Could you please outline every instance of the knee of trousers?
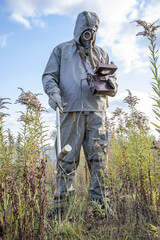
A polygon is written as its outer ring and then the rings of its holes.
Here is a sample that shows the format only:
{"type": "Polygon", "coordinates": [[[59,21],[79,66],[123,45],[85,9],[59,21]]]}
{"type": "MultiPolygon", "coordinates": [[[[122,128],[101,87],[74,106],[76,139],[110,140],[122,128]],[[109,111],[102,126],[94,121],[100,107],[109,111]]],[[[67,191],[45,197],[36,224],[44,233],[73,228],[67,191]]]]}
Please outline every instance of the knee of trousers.
{"type": "Polygon", "coordinates": [[[105,158],[104,158],[101,156],[98,157],[100,158],[96,158],[88,159],[88,161],[91,167],[94,168],[92,167],[99,169],[105,169],[107,164],[105,163],[107,163],[105,158]]]}
{"type": "Polygon", "coordinates": [[[77,166],[77,164],[72,161],[69,162],[65,161],[60,161],[57,165],[57,175],[63,175],[63,171],[68,174],[76,170],[77,166]]]}

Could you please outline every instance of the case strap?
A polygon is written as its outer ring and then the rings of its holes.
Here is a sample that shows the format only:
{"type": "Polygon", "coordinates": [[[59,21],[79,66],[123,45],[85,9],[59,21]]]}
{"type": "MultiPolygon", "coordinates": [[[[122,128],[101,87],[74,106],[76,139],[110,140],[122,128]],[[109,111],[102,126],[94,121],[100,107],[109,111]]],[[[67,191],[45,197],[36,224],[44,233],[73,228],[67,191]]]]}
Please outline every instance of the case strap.
{"type": "Polygon", "coordinates": [[[80,49],[77,43],[75,43],[76,46],[81,59],[81,61],[86,73],[88,74],[88,71],[85,64],[85,60],[86,58],[80,49]]]}
{"type": "MultiPolygon", "coordinates": [[[[87,57],[85,54],[85,53],[77,43],[78,42],[76,42],[72,39],[71,41],[77,48],[79,55],[80,55],[83,66],[87,74],[88,72],[88,71],[85,65],[85,60],[87,57]]],[[[98,62],[101,62],[97,52],[95,48],[93,46],[93,51],[95,55],[97,58],[98,62]]],[[[95,58],[94,61],[96,62],[95,58]]]]}
{"type": "MultiPolygon", "coordinates": [[[[85,63],[84,58],[85,60],[85,56],[79,48],[78,44],[73,40],[70,41],[75,45],[76,45],[77,49],[81,59],[82,64],[85,70],[86,74],[88,74],[88,71],[86,67],[84,61],[85,63]]],[[[93,50],[99,62],[100,62],[100,59],[94,47],[93,50]]],[[[109,106],[108,101],[108,96],[106,96],[106,108],[110,107],[109,106]]]]}

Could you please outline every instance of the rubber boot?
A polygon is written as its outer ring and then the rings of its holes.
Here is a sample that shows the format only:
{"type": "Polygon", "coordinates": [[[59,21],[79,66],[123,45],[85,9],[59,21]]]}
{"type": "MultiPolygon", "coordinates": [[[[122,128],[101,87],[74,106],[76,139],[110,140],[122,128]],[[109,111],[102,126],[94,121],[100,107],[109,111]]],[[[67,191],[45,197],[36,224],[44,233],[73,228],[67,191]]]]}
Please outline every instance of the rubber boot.
{"type": "Polygon", "coordinates": [[[92,198],[91,203],[93,207],[93,216],[96,218],[104,219],[105,218],[113,218],[114,216],[114,215],[113,211],[109,205],[109,203],[108,202],[104,203],[105,202],[100,199],[93,199],[92,198]]]}
{"type": "Polygon", "coordinates": [[[63,218],[64,214],[66,211],[67,210],[70,199],[74,196],[74,191],[72,192],[70,192],[65,195],[59,196],[56,195],[54,198],[54,201],[50,204],[53,205],[53,209],[48,213],[47,217],[50,219],[58,220],[58,221],[63,218]]]}

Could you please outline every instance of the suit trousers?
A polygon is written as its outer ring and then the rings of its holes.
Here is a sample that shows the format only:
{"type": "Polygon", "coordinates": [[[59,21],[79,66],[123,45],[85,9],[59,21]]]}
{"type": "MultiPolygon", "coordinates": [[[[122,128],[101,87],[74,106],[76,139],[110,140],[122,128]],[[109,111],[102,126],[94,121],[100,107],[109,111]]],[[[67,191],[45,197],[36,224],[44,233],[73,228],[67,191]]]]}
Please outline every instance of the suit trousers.
{"type": "Polygon", "coordinates": [[[57,190],[55,195],[55,199],[60,198],[64,196],[68,193],[73,193],[74,191],[73,182],[75,174],[75,170],[78,168],[80,157],[81,146],[83,147],[84,153],[88,166],[89,171],[91,176],[90,181],[90,186],[88,192],[90,198],[94,200],[101,199],[107,195],[107,187],[104,183],[104,174],[106,174],[107,166],[107,155],[108,133],[106,127],[106,113],[103,111],[91,112],[87,112],[69,112],[64,114],[60,116],[61,136],[61,143],[62,149],[68,143],[72,148],[71,152],[62,160],[61,159],[60,164],[61,168],[57,163],[57,177],[56,175],[57,190]]]}

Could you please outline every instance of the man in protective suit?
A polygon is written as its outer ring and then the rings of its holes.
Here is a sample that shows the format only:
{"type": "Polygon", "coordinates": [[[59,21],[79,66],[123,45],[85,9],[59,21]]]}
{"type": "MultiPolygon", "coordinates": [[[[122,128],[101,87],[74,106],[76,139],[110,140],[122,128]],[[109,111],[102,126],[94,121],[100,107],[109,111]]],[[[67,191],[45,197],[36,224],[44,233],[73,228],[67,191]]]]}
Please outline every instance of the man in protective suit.
{"type": "MultiPolygon", "coordinates": [[[[107,53],[101,48],[95,45],[96,35],[99,25],[99,18],[96,13],[92,12],[84,11],[78,15],[75,26],[74,33],[74,39],[70,41],[61,44],[54,48],[46,66],[42,79],[45,93],[49,96],[49,104],[55,111],[57,106],[59,106],[63,112],[60,117],[61,127],[61,142],[62,148],[68,143],[72,148],[71,152],[61,161],[61,169],[57,164],[57,175],[56,179],[57,185],[57,189],[54,200],[59,199],[63,200],[66,194],[72,195],[74,193],[73,182],[75,171],[79,164],[81,146],[83,146],[85,156],[91,176],[90,188],[88,192],[91,200],[97,201],[103,206],[103,200],[107,194],[107,190],[102,177],[102,171],[104,171],[106,167],[106,160],[102,156],[102,151],[107,155],[107,150],[106,150],[108,138],[105,122],[106,118],[106,95],[93,95],[90,90],[89,86],[86,79],[88,73],[94,73],[94,71],[99,62],[109,64],[109,58],[107,53]],[[100,148],[95,148],[95,139],[96,139],[100,148]]],[[[108,79],[114,90],[111,96],[115,95],[117,91],[116,76],[111,74],[108,79]]]]}

